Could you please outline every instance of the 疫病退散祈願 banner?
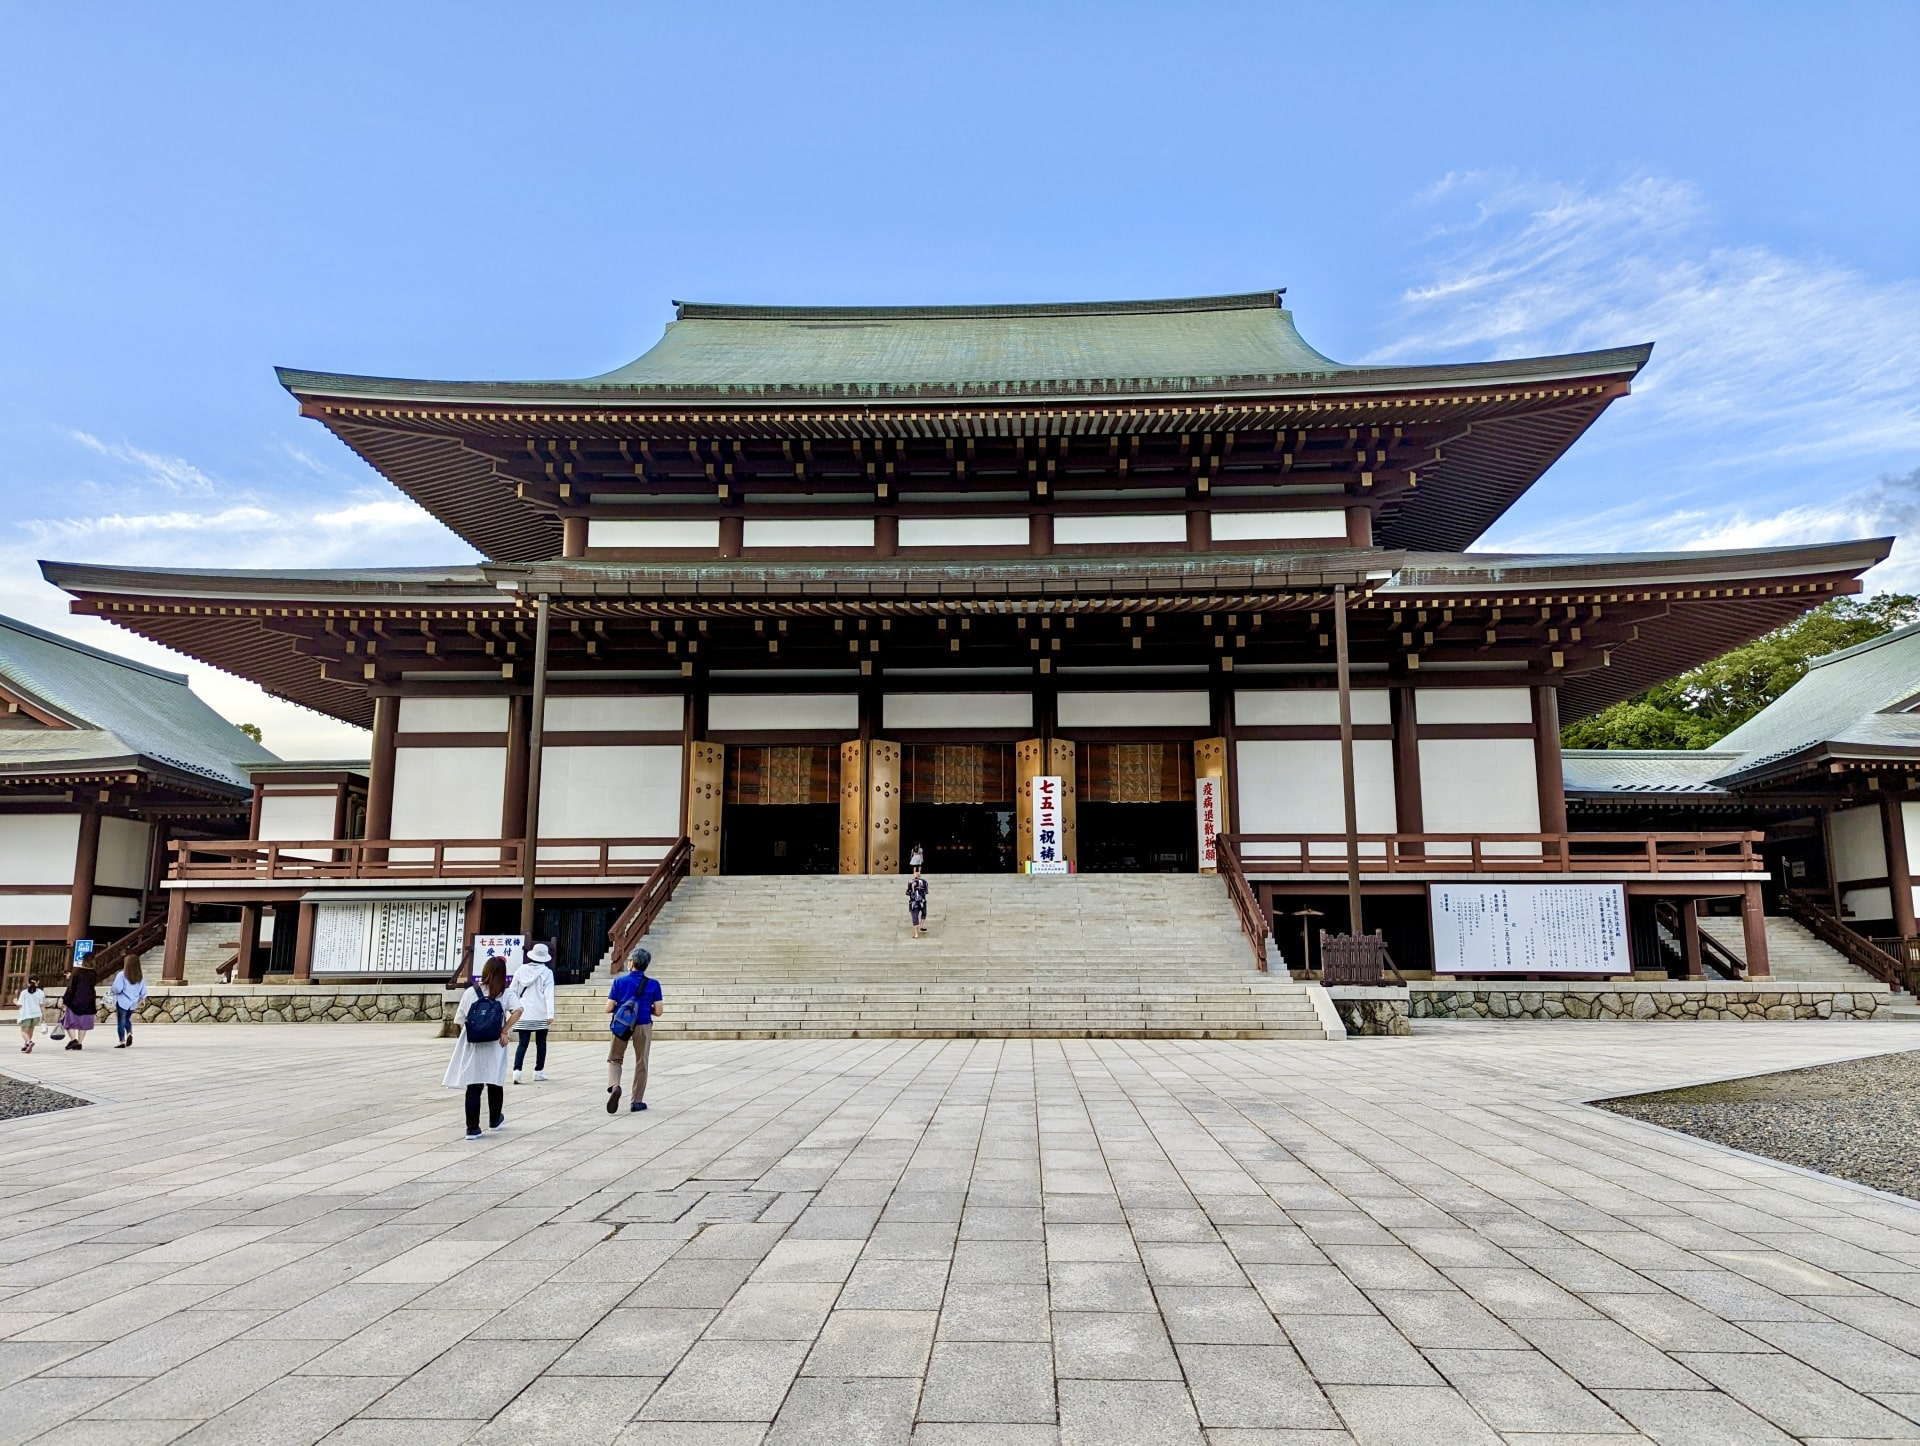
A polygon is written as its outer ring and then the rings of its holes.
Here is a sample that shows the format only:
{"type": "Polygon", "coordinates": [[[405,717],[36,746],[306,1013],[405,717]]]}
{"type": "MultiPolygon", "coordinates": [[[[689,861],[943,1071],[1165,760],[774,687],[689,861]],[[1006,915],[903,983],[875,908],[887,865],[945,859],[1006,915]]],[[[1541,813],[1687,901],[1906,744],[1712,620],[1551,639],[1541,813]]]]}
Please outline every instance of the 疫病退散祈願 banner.
{"type": "Polygon", "coordinates": [[[1434,970],[1438,974],[1631,974],[1624,889],[1619,884],[1515,884],[1469,885],[1433,884],[1430,897],[1434,970]]]}

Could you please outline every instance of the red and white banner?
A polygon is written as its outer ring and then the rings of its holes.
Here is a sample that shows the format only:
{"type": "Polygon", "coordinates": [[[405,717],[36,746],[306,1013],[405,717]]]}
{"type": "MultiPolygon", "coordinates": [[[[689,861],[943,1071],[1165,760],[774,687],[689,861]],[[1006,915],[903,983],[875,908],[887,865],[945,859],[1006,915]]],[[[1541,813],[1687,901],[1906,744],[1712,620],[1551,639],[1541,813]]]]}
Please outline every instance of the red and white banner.
{"type": "Polygon", "coordinates": [[[1199,872],[1217,872],[1217,840],[1222,799],[1222,779],[1217,776],[1201,776],[1195,779],[1195,790],[1199,852],[1199,872]]]}
{"type": "Polygon", "coordinates": [[[1033,873],[1068,873],[1071,867],[1065,854],[1062,815],[1063,779],[1055,775],[1039,775],[1031,779],[1034,847],[1028,870],[1033,873]]]}

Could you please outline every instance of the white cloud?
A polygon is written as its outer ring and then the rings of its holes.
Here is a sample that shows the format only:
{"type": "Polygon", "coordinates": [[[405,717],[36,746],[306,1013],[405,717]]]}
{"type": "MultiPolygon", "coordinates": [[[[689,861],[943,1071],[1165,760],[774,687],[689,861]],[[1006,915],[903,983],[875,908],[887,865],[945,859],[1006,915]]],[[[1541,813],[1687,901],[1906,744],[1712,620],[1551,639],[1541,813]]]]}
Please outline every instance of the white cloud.
{"type": "Polygon", "coordinates": [[[1405,291],[1393,322],[1395,340],[1369,359],[1382,361],[1534,354],[1654,341],[1657,347],[1626,419],[1582,447],[1611,446],[1657,431],[1699,441],[1696,466],[1714,469],[1790,461],[1886,466],[1891,454],[1920,454],[1920,282],[1877,280],[1834,260],[1786,255],[1766,246],[1721,244],[1712,234],[1712,217],[1697,189],[1683,182],[1646,175],[1600,190],[1486,174],[1451,175],[1421,198],[1423,209],[1446,214],[1423,243],[1434,256],[1428,277],[1405,291]]]}
{"type": "Polygon", "coordinates": [[[145,450],[122,443],[109,443],[84,431],[72,430],[68,434],[73,440],[94,453],[137,468],[147,481],[158,484],[175,493],[210,495],[217,489],[214,480],[185,459],[145,450]]]}

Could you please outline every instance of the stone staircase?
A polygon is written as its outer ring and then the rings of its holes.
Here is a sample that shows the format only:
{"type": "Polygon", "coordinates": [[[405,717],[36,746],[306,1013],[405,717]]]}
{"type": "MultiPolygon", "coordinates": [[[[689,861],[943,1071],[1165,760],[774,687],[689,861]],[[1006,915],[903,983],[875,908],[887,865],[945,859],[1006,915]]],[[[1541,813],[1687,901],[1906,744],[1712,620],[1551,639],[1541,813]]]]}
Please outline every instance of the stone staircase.
{"type": "MultiPolygon", "coordinates": [[[[1788,983],[1855,984],[1873,989],[1885,986],[1822,941],[1794,919],[1783,916],[1769,916],[1765,918],[1770,972],[1775,980],[1788,983]]],[[[1735,917],[1701,917],[1701,927],[1731,953],[1744,961],[1746,951],[1741,918],[1735,917]]]]}
{"type": "MultiPolygon", "coordinates": [[[[1342,1037],[1304,985],[1258,973],[1217,878],[1157,874],[1072,876],[958,875],[932,878],[929,933],[915,941],[905,916],[904,878],[893,876],[738,876],[684,880],[646,940],[669,1005],[656,1033],[700,1038],[917,1036],[1311,1038],[1342,1037]]],[[[603,1038],[607,965],[593,982],[560,992],[554,1029],[558,1038],[603,1038]]]]}

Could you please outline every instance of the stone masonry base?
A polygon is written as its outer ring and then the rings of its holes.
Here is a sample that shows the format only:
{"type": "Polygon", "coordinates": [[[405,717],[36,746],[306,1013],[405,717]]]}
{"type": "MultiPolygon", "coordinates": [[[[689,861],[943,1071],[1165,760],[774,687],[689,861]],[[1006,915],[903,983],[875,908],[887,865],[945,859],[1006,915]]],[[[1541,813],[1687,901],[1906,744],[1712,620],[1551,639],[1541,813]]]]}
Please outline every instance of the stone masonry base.
{"type": "MultiPolygon", "coordinates": [[[[447,1013],[446,995],[438,981],[427,984],[381,982],[353,985],[208,985],[152,986],[138,1020],[192,1023],[261,1023],[346,1021],[408,1023],[441,1021],[447,1013]]],[[[111,1022],[110,1009],[102,1023],[111,1022]]]]}

